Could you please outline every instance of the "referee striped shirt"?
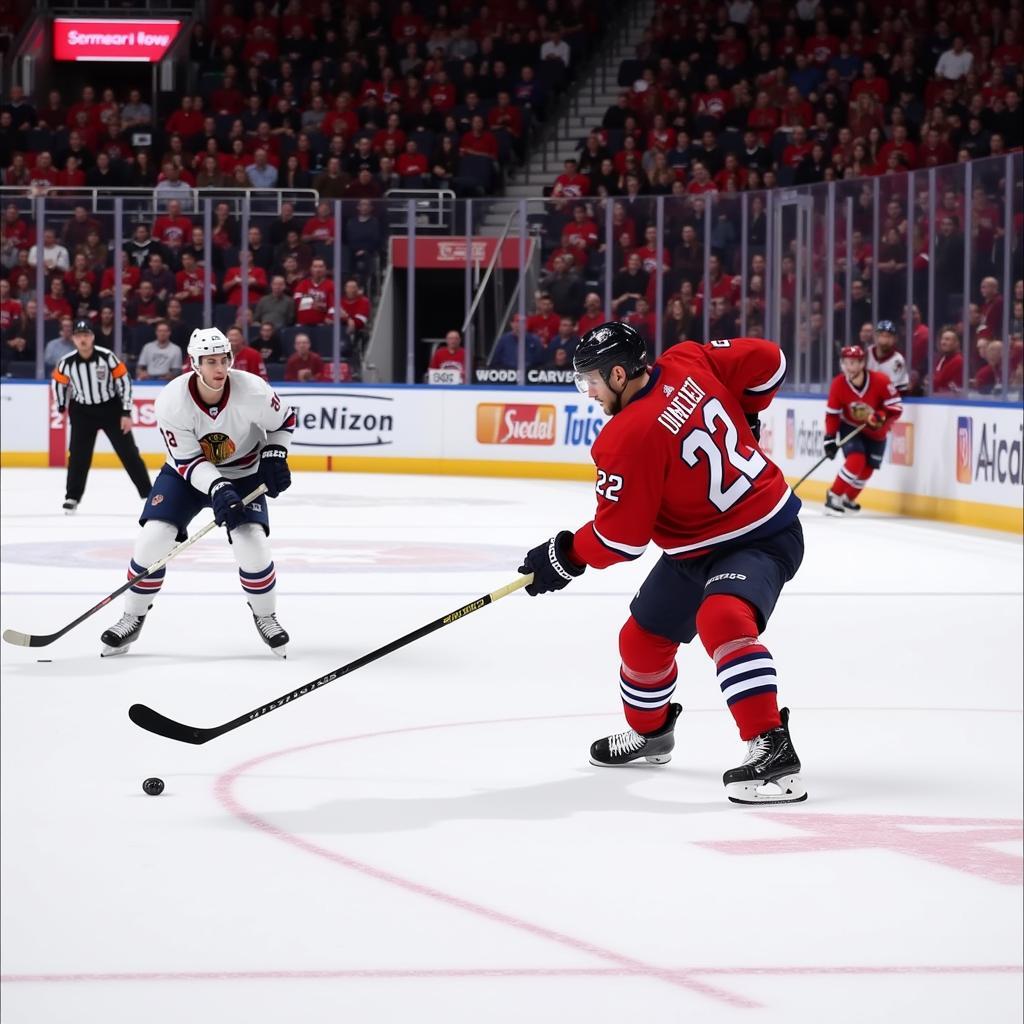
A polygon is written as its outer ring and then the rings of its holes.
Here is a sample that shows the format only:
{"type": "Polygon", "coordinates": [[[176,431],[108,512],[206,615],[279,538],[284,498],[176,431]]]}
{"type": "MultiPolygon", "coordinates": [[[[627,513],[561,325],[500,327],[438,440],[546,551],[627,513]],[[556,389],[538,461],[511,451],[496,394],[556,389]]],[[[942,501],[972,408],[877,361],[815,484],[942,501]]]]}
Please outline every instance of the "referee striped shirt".
{"type": "Polygon", "coordinates": [[[132,389],[131,380],[126,366],[110,349],[94,344],[91,357],[85,360],[77,350],[62,358],[53,371],[51,385],[58,407],[62,410],[66,408],[69,398],[82,405],[98,405],[118,399],[126,416],[132,412],[132,389]]]}

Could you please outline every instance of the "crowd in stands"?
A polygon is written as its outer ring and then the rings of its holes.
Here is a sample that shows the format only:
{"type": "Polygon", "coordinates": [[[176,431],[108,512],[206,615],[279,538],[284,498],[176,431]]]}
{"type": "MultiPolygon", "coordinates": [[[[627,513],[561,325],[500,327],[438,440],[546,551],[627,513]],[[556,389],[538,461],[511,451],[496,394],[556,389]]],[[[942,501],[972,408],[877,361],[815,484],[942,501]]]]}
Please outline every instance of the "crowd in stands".
{"type": "MultiPolygon", "coordinates": [[[[622,92],[544,193],[551,196],[541,228],[545,266],[543,285],[557,313],[586,321],[593,314],[630,319],[663,347],[685,337],[704,337],[705,241],[710,233],[709,337],[764,330],[768,190],[830,181],[855,200],[850,255],[842,203],[834,224],[836,271],[844,276],[848,258],[854,266],[849,311],[840,276],[834,298],[836,345],[843,344],[848,311],[852,331],[883,318],[903,322],[918,387],[945,388],[941,375],[928,383],[930,335],[920,323],[906,324],[906,277],[912,274],[917,311],[928,308],[929,235],[935,234],[935,319],[963,340],[972,379],[994,360],[983,352],[986,338],[1002,342],[1002,313],[979,328],[975,310],[993,305],[985,293],[1002,278],[1004,246],[1011,245],[1012,279],[1021,287],[1020,157],[1016,163],[1014,223],[1004,224],[1005,155],[1019,152],[1024,138],[1024,29],[1021,5],[922,0],[900,5],[865,0],[847,5],[740,0],[726,4],[662,0],[634,58],[620,68],[622,92]],[[655,334],[659,227],[662,258],[662,338],[655,334]],[[979,159],[971,191],[970,224],[966,220],[964,163],[979,159]],[[928,168],[935,168],[938,210],[929,209],[928,168]],[[970,254],[971,295],[964,311],[964,252],[970,254]],[[613,274],[611,309],[602,309],[605,273],[613,274]],[[748,263],[741,267],[742,208],[745,203],[748,263]],[[881,211],[877,244],[873,235],[876,180],[881,211]],[[913,178],[913,203],[908,203],[907,174],[922,171],[913,178]]],[[[818,192],[812,244],[815,292],[803,309],[795,310],[795,259],[785,256],[781,270],[782,332],[792,349],[823,346],[826,224],[824,194],[818,192]]],[[[1010,369],[1019,378],[1023,352],[1019,314],[1011,318],[1010,369]]]]}
{"type": "MultiPolygon", "coordinates": [[[[942,327],[955,331],[973,380],[983,379],[991,341],[998,341],[1018,376],[1023,345],[1014,303],[1008,339],[996,317],[983,315],[989,279],[1004,293],[1003,254],[1011,247],[1011,280],[1020,284],[1022,210],[1018,197],[1011,224],[1004,223],[1005,155],[1021,150],[1024,54],[1021,0],[915,0],[901,5],[868,0],[832,6],[807,0],[661,0],[635,56],[620,67],[621,94],[550,186],[540,229],[544,267],[534,325],[541,316],[569,320],[577,334],[610,315],[635,321],[658,349],[688,336],[721,335],[764,332],[769,189],[834,181],[856,200],[851,226],[840,209],[834,227],[836,344],[881,318],[899,321],[920,387],[939,390],[942,327]],[[964,163],[981,158],[973,178],[968,223],[964,163]],[[746,205],[746,266],[740,263],[741,208],[746,205]],[[907,275],[915,282],[910,324],[905,303],[907,275]],[[937,202],[929,204],[928,170],[935,171],[937,202]],[[611,308],[603,309],[605,275],[612,277],[611,308]],[[970,295],[964,297],[964,254],[970,257],[970,295]],[[841,285],[848,264],[854,277],[849,296],[841,285]],[[876,186],[882,207],[875,235],[876,186]]],[[[257,1],[217,5],[193,30],[189,51],[198,84],[160,124],[137,89],[122,97],[99,81],[73,102],[57,89],[36,106],[13,87],[0,113],[0,167],[4,183],[38,193],[59,185],[146,187],[156,193],[158,214],[132,227],[123,255],[112,253],[110,223],[85,207],[57,214],[39,238],[21,206],[4,213],[4,361],[31,359],[29,322],[83,312],[102,322],[119,264],[132,357],[153,339],[157,320],[167,320],[173,336],[200,308],[205,279],[215,284],[218,315],[248,332],[272,365],[284,365],[300,329],[310,337],[312,354],[326,354],[324,326],[336,301],[345,305],[346,350],[365,323],[368,283],[378,269],[388,228],[375,201],[389,188],[420,184],[477,196],[501,189],[501,171],[520,159],[531,131],[591,48],[610,6],[575,0],[501,0],[483,5],[429,0],[316,5],[257,1]],[[229,200],[217,206],[210,240],[192,203],[193,188],[317,190],[322,204],[310,215],[254,215],[246,239],[229,200]],[[333,296],[334,199],[343,202],[343,296],[333,296]],[[36,296],[34,266],[43,261],[47,287],[36,296]],[[238,252],[249,251],[247,275],[238,252]]],[[[820,202],[814,220],[814,294],[797,310],[793,242],[780,267],[783,341],[794,352],[823,346],[825,216],[820,202]]],[[[557,330],[511,327],[547,342],[557,330]]],[[[557,355],[538,353],[538,364],[553,365],[557,355]]]]}

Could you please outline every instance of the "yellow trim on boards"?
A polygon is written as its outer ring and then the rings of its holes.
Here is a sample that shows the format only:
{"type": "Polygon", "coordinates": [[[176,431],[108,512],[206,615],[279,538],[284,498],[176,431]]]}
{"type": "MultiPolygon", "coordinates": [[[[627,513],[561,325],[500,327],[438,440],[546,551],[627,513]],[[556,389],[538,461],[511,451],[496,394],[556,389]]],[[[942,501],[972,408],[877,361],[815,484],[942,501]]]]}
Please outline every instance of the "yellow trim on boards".
{"type": "MultiPolygon", "coordinates": [[[[314,455],[294,453],[289,456],[289,464],[295,470],[473,476],[593,481],[595,471],[591,465],[532,461],[500,461],[469,459],[404,458],[314,455]]],[[[865,508],[897,515],[936,520],[1020,534],[1024,533],[1024,509],[963,500],[931,497],[876,489],[869,487],[860,499],[865,508]]],[[[50,459],[45,452],[0,452],[0,467],[47,467],[50,459]]],[[[800,496],[807,503],[823,502],[828,484],[808,479],[801,487],[800,496]]],[[[114,453],[96,453],[92,464],[99,468],[115,468],[121,465],[114,453]]],[[[142,456],[150,469],[158,469],[166,460],[161,454],[147,453],[142,456]]],[[[792,485],[797,478],[787,478],[792,485]]]]}

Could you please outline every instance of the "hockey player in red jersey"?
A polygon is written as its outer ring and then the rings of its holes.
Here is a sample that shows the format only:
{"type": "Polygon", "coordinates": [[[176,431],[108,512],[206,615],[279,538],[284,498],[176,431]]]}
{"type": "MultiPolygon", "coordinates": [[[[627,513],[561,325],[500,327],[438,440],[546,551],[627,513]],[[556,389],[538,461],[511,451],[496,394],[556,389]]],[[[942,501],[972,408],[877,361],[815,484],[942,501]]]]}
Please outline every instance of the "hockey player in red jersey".
{"type": "Polygon", "coordinates": [[[776,343],[756,338],[719,339],[705,346],[689,341],[674,346],[649,367],[643,338],[629,325],[613,322],[591,329],[581,341],[574,356],[577,386],[611,415],[591,449],[597,472],[595,518],[573,533],[565,530],[528,552],[519,571],[535,575],[526,592],[534,596],[563,588],[589,566],[599,569],[639,557],[651,540],[664,552],[630,605],[631,614],[619,635],[621,697],[629,729],[594,742],[590,758],[595,765],[616,766],[641,758],[660,764],[670,760],[675,722],[682,709],[670,701],[677,679],[676,649],[698,636],[716,666],[721,690],[749,752],[743,764],[723,774],[728,798],[739,803],[781,803],[806,799],[798,759],[788,732],[788,709],[778,709],[775,666],[770,652],[759,640],[782,589],[799,568],[804,549],[798,499],[757,445],[758,412],[768,406],[785,375],[785,357],[776,343]]]}
{"type": "Polygon", "coordinates": [[[837,432],[841,429],[844,436],[865,423],[864,429],[843,446],[845,461],[825,499],[826,513],[836,515],[859,512],[861,507],[855,500],[874,471],[881,467],[888,433],[902,411],[902,401],[894,383],[884,372],[867,369],[864,350],[859,346],[846,346],[841,351],[841,372],[832,381],[826,407],[824,450],[829,459],[834,459],[840,446],[837,440],[837,432]]]}

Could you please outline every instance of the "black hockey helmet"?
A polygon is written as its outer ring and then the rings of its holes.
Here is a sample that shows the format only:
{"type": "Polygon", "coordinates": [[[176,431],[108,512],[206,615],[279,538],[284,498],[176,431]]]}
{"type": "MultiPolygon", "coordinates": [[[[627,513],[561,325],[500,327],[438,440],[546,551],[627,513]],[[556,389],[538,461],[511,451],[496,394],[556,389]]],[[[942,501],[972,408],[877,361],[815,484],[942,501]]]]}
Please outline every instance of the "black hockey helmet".
{"type": "Polygon", "coordinates": [[[610,321],[591,329],[583,336],[576,349],[573,359],[576,387],[585,394],[588,386],[583,375],[597,369],[607,384],[613,366],[621,366],[630,380],[642,375],[647,370],[647,354],[645,341],[636,329],[626,323],[610,321]]]}

